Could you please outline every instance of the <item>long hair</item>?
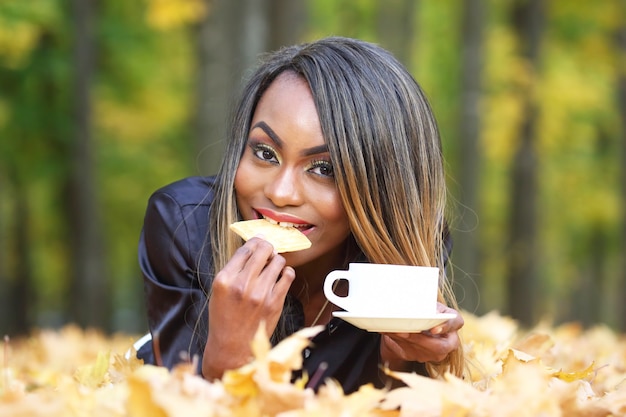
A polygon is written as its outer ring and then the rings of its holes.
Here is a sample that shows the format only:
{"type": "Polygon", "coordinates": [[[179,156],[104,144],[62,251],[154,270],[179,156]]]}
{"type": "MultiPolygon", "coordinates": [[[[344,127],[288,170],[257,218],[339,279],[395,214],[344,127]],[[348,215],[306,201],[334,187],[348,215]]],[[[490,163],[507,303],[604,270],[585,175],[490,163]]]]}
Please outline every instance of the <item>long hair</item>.
{"type": "MultiPolygon", "coordinates": [[[[265,56],[244,87],[239,101],[234,110],[224,159],[219,172],[220,179],[210,217],[211,223],[214,273],[224,267],[241,243],[228,229],[229,224],[240,219],[235,200],[234,177],[246,143],[252,117],[259,99],[277,76],[286,71],[294,72],[304,79],[310,87],[333,165],[337,189],[348,216],[352,235],[351,261],[362,259],[377,263],[435,266],[441,268],[439,300],[457,309],[454,296],[445,274],[444,261],[446,257],[444,239],[447,233],[444,215],[446,203],[446,188],[441,145],[437,125],[429,104],[421,88],[402,64],[387,51],[371,43],[342,37],[330,37],[314,42],[285,48],[265,56]]],[[[441,363],[427,365],[430,376],[437,376],[447,371],[460,376],[464,370],[463,352],[461,347],[441,363]]],[[[273,337],[281,338],[288,327],[284,313],[273,337]]]]}

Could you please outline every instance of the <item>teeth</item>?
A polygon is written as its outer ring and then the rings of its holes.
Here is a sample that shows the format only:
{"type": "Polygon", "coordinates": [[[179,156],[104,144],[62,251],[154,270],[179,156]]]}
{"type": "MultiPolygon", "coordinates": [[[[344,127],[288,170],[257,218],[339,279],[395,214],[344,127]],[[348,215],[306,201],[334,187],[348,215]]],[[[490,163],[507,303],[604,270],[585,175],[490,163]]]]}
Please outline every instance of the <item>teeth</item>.
{"type": "Polygon", "coordinates": [[[273,219],[263,216],[265,220],[266,220],[273,224],[276,224],[282,227],[301,227],[301,225],[297,225],[293,223],[289,222],[279,222],[273,219]]]}

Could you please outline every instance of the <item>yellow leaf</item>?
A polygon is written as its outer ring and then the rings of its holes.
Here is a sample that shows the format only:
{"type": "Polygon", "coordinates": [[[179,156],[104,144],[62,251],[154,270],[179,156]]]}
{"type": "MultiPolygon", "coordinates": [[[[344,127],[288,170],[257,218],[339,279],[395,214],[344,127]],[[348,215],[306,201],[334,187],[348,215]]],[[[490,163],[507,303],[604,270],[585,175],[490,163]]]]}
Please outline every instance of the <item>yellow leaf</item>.
{"type": "Polygon", "coordinates": [[[482,415],[480,410],[486,400],[486,394],[476,389],[469,383],[450,374],[445,374],[444,380],[435,379],[412,373],[404,373],[385,370],[386,373],[404,382],[409,387],[405,388],[397,388],[387,393],[381,405],[382,410],[390,410],[400,407],[403,413],[407,415],[432,416],[467,416],[472,409],[478,415],[482,415]]]}
{"type": "Polygon", "coordinates": [[[113,354],[113,362],[109,368],[109,375],[113,383],[119,382],[123,380],[127,377],[133,372],[137,369],[144,365],[143,360],[136,357],[134,349],[131,355],[126,356],[121,354],[113,354]]]}
{"type": "Polygon", "coordinates": [[[271,349],[271,344],[269,338],[265,329],[265,324],[263,321],[259,326],[251,344],[252,352],[256,361],[264,361],[269,353],[271,349]]]}
{"type": "Polygon", "coordinates": [[[534,356],[526,353],[517,349],[512,348],[510,349],[509,350],[509,357],[513,357],[519,361],[526,362],[530,362],[536,359],[534,356]]]}
{"type": "Polygon", "coordinates": [[[347,396],[343,403],[346,404],[342,407],[346,415],[362,416],[378,407],[379,403],[385,395],[385,391],[374,388],[372,384],[367,384],[360,387],[359,390],[347,396]]]}
{"type": "Polygon", "coordinates": [[[153,400],[152,393],[152,389],[149,381],[143,378],[138,374],[133,374],[128,379],[129,397],[128,395],[127,407],[128,413],[130,417],[167,417],[167,415],[161,406],[160,406],[153,400]]]}
{"type": "Polygon", "coordinates": [[[587,378],[594,373],[594,363],[592,362],[587,368],[581,371],[577,372],[564,372],[561,370],[552,373],[552,376],[564,381],[568,382],[572,382],[578,380],[586,379],[587,378]]]}
{"type": "Polygon", "coordinates": [[[110,382],[108,378],[108,372],[110,356],[110,352],[103,353],[99,352],[95,363],[90,365],[79,367],[75,373],[75,378],[78,383],[89,388],[95,388],[110,382]]]}
{"type": "Polygon", "coordinates": [[[310,343],[310,339],[319,333],[325,327],[321,326],[314,326],[316,327],[305,328],[295,333],[289,337],[283,340],[268,353],[268,361],[270,365],[270,376],[272,380],[287,382],[291,377],[291,371],[300,369],[302,366],[302,352],[310,343]]]}
{"type": "Polygon", "coordinates": [[[232,395],[239,397],[250,397],[258,395],[258,388],[253,378],[255,368],[253,364],[249,364],[234,370],[227,370],[222,377],[222,381],[227,392],[232,395]]]}
{"type": "Polygon", "coordinates": [[[548,334],[542,333],[532,333],[518,343],[514,345],[515,349],[526,353],[533,356],[541,356],[546,355],[550,348],[554,347],[554,343],[552,339],[548,334]]]}

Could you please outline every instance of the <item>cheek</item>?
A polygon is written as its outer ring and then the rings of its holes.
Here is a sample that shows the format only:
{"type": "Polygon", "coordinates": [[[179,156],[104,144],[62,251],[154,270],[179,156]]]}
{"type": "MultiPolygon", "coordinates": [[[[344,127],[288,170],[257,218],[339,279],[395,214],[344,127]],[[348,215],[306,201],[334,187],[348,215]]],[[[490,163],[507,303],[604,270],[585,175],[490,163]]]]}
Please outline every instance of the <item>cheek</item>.
{"type": "Polygon", "coordinates": [[[258,184],[256,184],[254,180],[256,177],[248,172],[249,168],[243,163],[241,163],[236,172],[234,182],[234,188],[235,196],[238,208],[242,216],[246,219],[251,219],[251,213],[249,212],[247,203],[252,196],[253,190],[258,189],[258,184]]]}
{"type": "Polygon", "coordinates": [[[241,177],[242,179],[243,175],[241,171],[241,165],[239,165],[235,174],[234,185],[235,191],[239,192],[238,191],[245,185],[242,182],[241,177]]]}
{"type": "Polygon", "coordinates": [[[347,228],[348,221],[348,217],[346,212],[340,200],[336,200],[333,205],[329,205],[329,215],[337,222],[341,223],[345,223],[347,228]]]}
{"type": "Polygon", "coordinates": [[[317,195],[321,198],[317,198],[318,203],[317,204],[320,211],[328,221],[338,227],[338,230],[345,230],[349,228],[348,221],[348,217],[340,198],[336,190],[334,190],[323,197],[321,193],[317,195]]]}
{"type": "Polygon", "coordinates": [[[234,182],[234,186],[238,199],[241,195],[242,197],[247,196],[250,190],[255,188],[256,184],[254,182],[255,176],[250,174],[248,164],[242,159],[237,169],[235,176],[234,182]]]}

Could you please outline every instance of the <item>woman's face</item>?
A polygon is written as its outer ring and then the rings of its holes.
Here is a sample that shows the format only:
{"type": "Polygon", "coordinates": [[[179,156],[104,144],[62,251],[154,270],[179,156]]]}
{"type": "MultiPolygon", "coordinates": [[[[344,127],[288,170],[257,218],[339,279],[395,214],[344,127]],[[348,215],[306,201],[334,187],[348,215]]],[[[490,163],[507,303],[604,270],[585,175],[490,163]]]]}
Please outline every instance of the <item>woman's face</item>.
{"type": "Polygon", "coordinates": [[[292,73],[283,73],[273,82],[260,99],[253,116],[246,146],[236,173],[235,186],[238,207],[245,220],[263,218],[295,225],[311,240],[312,246],[308,249],[284,254],[289,265],[296,267],[316,259],[333,251],[343,251],[343,243],[350,234],[348,219],[335,185],[332,165],[322,133],[318,116],[309,87],[303,79],[292,73]]]}

